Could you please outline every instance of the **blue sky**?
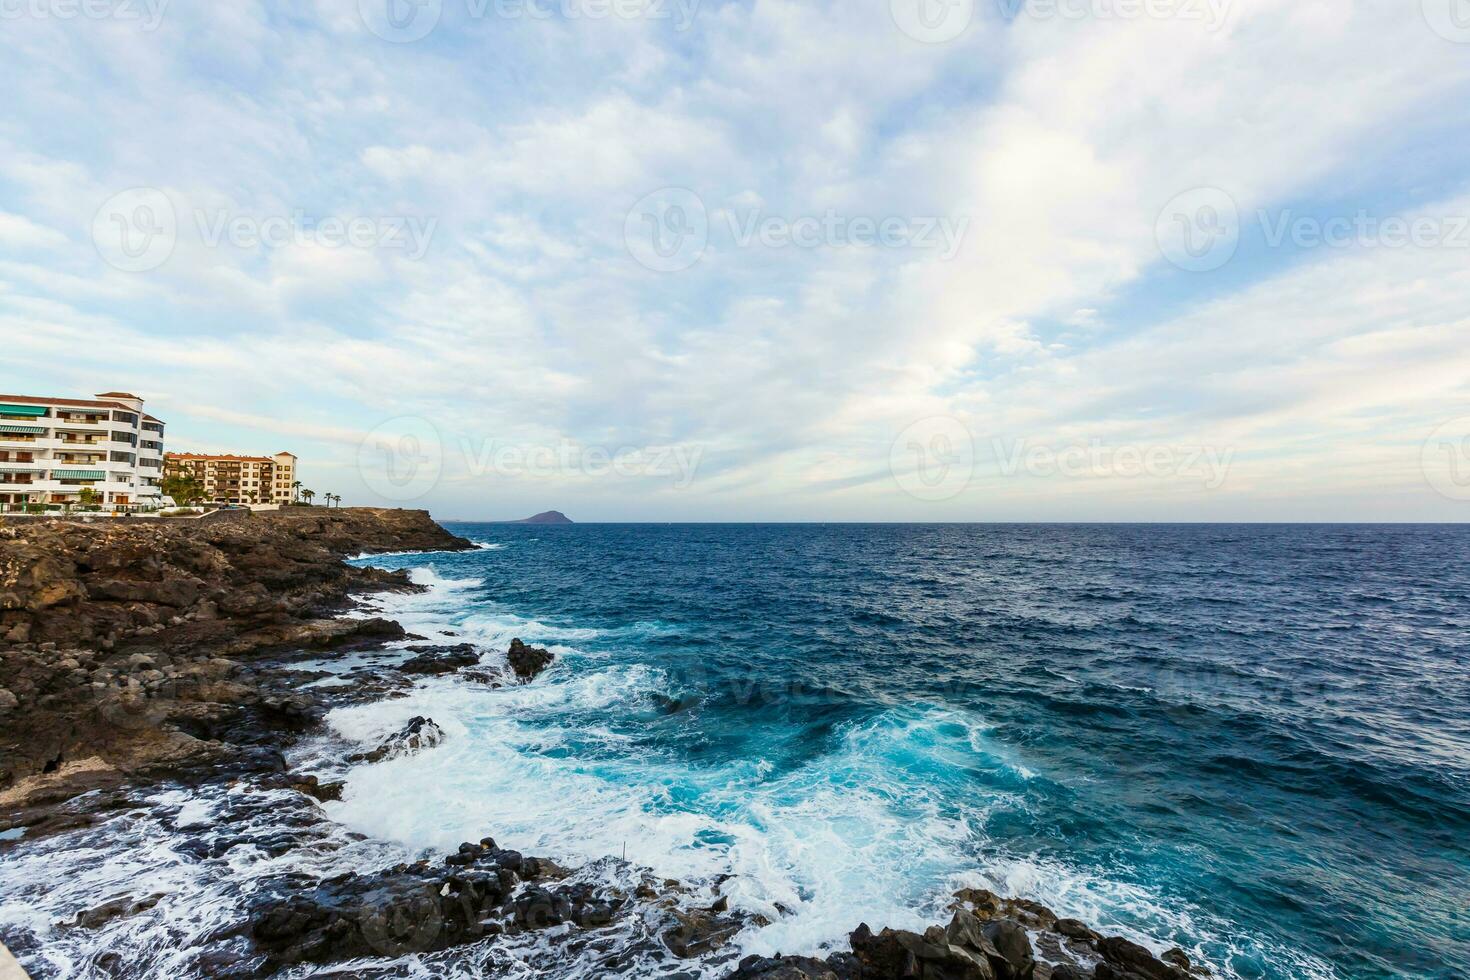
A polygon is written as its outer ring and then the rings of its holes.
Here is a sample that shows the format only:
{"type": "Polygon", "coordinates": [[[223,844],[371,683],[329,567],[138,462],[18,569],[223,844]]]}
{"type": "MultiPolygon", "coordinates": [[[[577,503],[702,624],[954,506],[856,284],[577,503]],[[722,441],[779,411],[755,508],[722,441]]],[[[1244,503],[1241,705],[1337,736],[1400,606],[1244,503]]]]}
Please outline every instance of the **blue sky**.
{"type": "Polygon", "coordinates": [[[693,0],[237,0],[5,0],[0,3],[0,77],[10,94],[0,128],[0,390],[71,395],[130,389],[167,421],[173,450],[298,453],[307,485],[352,503],[427,506],[442,518],[514,517],[553,507],[588,520],[1463,520],[1470,511],[1470,15],[1468,0],[861,0],[789,2],[693,0]]]}

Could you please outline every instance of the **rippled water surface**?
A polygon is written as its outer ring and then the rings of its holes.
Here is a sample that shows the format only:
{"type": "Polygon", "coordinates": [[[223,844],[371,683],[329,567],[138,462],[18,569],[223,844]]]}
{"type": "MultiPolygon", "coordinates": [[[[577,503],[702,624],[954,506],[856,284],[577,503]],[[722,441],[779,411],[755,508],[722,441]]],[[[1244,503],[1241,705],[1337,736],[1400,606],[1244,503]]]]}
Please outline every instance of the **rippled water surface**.
{"type": "Polygon", "coordinates": [[[1470,977],[1470,528],[1394,526],[466,526],[453,528],[485,546],[474,552],[373,557],[371,564],[411,569],[428,594],[377,600],[414,633],[482,644],[493,663],[513,635],[554,650],[559,659],[534,685],[496,689],[458,677],[430,678],[402,699],[336,710],[327,719],[336,738],[369,745],[413,715],[430,715],[447,732],[445,743],[419,755],[349,769],[344,799],[327,813],[375,843],[346,847],[330,860],[367,862],[365,855],[445,850],[487,834],[524,851],[574,860],[616,855],[711,890],[773,921],[739,937],[743,952],[813,952],[834,946],[859,922],[917,928],[936,920],[954,887],[976,883],[1030,898],[1161,949],[1178,944],[1228,977],[1470,977]]]}
{"type": "MultiPolygon", "coordinates": [[[[778,921],[744,940],[750,950],[808,951],[839,940],[858,920],[920,926],[958,881],[985,881],[1156,943],[1177,943],[1239,977],[1470,975],[1470,528],[1405,526],[458,526],[455,530],[494,547],[468,554],[377,559],[378,564],[415,568],[438,588],[407,617],[496,645],[516,634],[562,655],[554,670],[531,688],[489,693],[460,682],[429,683],[391,712],[432,714],[456,736],[427,756],[358,770],[336,815],[355,828],[417,846],[449,847],[490,827],[523,848],[590,857],[615,852],[678,876],[731,874],[736,898],[778,921]]],[[[343,732],[386,725],[380,709],[353,709],[332,719],[343,732]]]]}

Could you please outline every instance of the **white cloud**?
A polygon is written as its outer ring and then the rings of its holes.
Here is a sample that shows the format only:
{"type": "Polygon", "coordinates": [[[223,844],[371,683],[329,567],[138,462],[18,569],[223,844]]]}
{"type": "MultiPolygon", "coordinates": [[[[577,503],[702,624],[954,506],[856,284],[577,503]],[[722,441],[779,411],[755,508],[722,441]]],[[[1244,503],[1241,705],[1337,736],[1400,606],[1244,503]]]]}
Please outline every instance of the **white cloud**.
{"type": "MultiPolygon", "coordinates": [[[[446,23],[418,45],[383,43],[335,3],[284,10],[266,2],[180,11],[157,32],[125,43],[113,26],[74,38],[30,22],[6,38],[0,80],[33,95],[0,132],[0,326],[22,370],[86,389],[97,371],[122,372],[208,431],[256,430],[278,410],[340,462],[343,432],[364,432],[391,414],[424,414],[450,433],[616,445],[692,440],[709,449],[699,481],[678,499],[690,516],[984,516],[989,499],[1043,511],[1088,500],[1110,515],[1141,507],[1138,485],[989,484],[940,508],[903,498],[886,478],[888,442],[916,417],[954,414],[982,434],[1020,431],[1042,439],[1219,440],[1242,449],[1231,488],[1254,501],[1382,487],[1409,493],[1408,441],[1384,433],[1466,408],[1462,279],[1447,252],[1255,256],[1184,284],[1158,253],[1153,227],[1161,205],[1190,186],[1220,185],[1245,209],[1395,193],[1390,147],[1412,148],[1465,93],[1469,65],[1409,10],[1312,0],[1237,0],[1223,30],[1181,21],[979,20],[952,45],[919,45],[895,28],[885,3],[705,5],[687,34],[644,23],[446,23]],[[916,249],[741,247],[720,230],[724,211],[798,218],[833,210],[846,216],[970,219],[953,262],[916,249]],[[437,221],[432,249],[418,260],[376,249],[208,247],[193,224],[197,213],[405,218],[437,221]],[[142,276],[107,268],[86,236],[98,203],[134,185],[165,189],[181,212],[181,237],[167,266],[142,276]],[[694,188],[716,220],[708,250],[688,272],[660,276],[633,263],[621,240],[627,207],[664,184],[694,188]],[[52,352],[78,343],[89,353],[58,370],[52,352]],[[62,134],[93,133],[85,148],[62,134]]],[[[605,514],[637,513],[642,497],[609,485],[605,514]]]]}
{"type": "Polygon", "coordinates": [[[66,244],[68,237],[55,229],[38,224],[22,216],[0,212],[0,248],[17,250],[30,249],[49,249],[66,244]]]}

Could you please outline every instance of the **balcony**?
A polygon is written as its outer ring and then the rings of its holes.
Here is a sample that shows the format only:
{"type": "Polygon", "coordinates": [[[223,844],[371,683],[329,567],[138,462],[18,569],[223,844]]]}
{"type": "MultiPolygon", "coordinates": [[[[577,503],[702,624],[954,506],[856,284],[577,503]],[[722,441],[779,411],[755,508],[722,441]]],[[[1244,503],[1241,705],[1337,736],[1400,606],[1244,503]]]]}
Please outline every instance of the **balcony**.
{"type": "Polygon", "coordinates": [[[33,444],[39,439],[45,436],[47,429],[42,426],[6,422],[0,424],[0,443],[9,444],[33,444]]]}
{"type": "Polygon", "coordinates": [[[67,483],[75,481],[80,482],[92,482],[104,480],[107,476],[106,471],[91,469],[78,469],[52,468],[50,475],[51,480],[67,483]]]}
{"type": "Polygon", "coordinates": [[[24,423],[46,418],[51,410],[44,406],[11,404],[0,404],[0,422],[18,421],[24,423]]]}

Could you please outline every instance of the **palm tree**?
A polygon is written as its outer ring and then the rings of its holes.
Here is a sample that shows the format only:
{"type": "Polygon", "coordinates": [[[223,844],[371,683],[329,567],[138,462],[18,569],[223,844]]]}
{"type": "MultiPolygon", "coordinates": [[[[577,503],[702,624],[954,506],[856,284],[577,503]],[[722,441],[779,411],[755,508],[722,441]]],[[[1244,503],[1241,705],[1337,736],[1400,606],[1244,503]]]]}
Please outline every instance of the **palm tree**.
{"type": "Polygon", "coordinates": [[[163,493],[171,497],[180,505],[186,505],[203,498],[205,494],[205,489],[194,473],[187,471],[164,479],[162,488],[163,493]]]}
{"type": "Polygon", "coordinates": [[[309,489],[302,489],[300,492],[300,496],[305,500],[308,505],[310,505],[312,500],[315,496],[315,492],[309,489]]]}
{"type": "Polygon", "coordinates": [[[292,502],[295,502],[302,484],[300,480],[296,480],[291,483],[292,495],[292,502]]]}

